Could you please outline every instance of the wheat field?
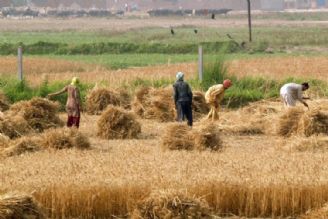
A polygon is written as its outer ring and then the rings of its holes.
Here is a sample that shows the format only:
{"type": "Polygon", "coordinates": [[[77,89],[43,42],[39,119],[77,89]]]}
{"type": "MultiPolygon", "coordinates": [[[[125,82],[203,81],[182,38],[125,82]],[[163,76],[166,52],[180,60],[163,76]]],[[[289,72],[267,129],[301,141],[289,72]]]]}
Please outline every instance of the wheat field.
{"type": "MultiPolygon", "coordinates": [[[[40,75],[47,75],[49,81],[55,81],[70,80],[73,76],[78,76],[84,81],[93,83],[100,82],[107,82],[111,87],[116,88],[125,83],[128,83],[139,78],[152,80],[167,79],[173,80],[177,71],[181,71],[185,73],[187,79],[193,79],[197,72],[197,63],[184,63],[160,65],[147,67],[137,67],[125,69],[109,70],[100,65],[90,64],[85,64],[78,62],[54,59],[33,57],[28,57],[24,59],[24,70],[26,80],[32,85],[37,85],[41,84],[43,79],[40,75]]],[[[328,58],[324,56],[289,56],[285,57],[270,57],[256,58],[238,59],[226,62],[230,73],[238,77],[252,76],[272,79],[281,80],[291,77],[309,79],[319,79],[327,82],[328,58]]],[[[0,70],[0,75],[5,76],[15,76],[17,71],[16,62],[16,57],[0,57],[0,64],[2,67],[0,70]]]]}
{"type": "MultiPolygon", "coordinates": [[[[176,190],[195,196],[205,198],[217,216],[278,217],[295,216],[303,214],[308,210],[322,207],[328,200],[328,170],[326,166],[328,155],[326,151],[320,153],[287,151],[280,148],[283,139],[273,134],[259,135],[239,135],[221,133],[224,144],[223,150],[218,152],[204,151],[163,151],[160,146],[161,136],[169,124],[146,120],[139,120],[142,125],[142,133],[139,139],[129,140],[102,140],[96,137],[96,122],[99,116],[83,115],[80,131],[90,137],[92,146],[89,150],[73,150],[48,151],[29,153],[14,157],[2,158],[0,167],[1,177],[0,181],[1,191],[17,191],[31,194],[46,208],[50,218],[97,218],[128,217],[138,201],[148,196],[151,192],[176,190]]],[[[224,111],[221,115],[222,125],[218,123],[218,127],[243,123],[245,114],[250,118],[254,113],[246,109],[235,111],[224,111]]],[[[281,112],[282,109],[280,102],[269,103],[281,112]]],[[[195,127],[199,126],[201,122],[196,122],[195,127]]],[[[62,120],[66,117],[63,113],[62,120]]]]}

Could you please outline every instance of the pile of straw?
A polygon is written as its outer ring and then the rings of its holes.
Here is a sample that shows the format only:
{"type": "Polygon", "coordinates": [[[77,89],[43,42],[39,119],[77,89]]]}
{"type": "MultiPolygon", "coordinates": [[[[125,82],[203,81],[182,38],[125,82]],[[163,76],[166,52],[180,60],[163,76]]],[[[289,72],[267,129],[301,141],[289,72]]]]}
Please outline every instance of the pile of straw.
{"type": "Polygon", "coordinates": [[[5,115],[4,117],[0,118],[0,133],[7,136],[12,139],[20,137],[33,132],[33,130],[28,123],[21,115],[7,116],[5,115]]]}
{"type": "Polygon", "coordinates": [[[312,109],[308,111],[304,111],[303,109],[298,107],[294,107],[287,110],[287,112],[281,116],[278,125],[277,133],[282,136],[289,137],[294,134],[309,136],[317,134],[328,134],[328,114],[326,111],[322,111],[318,108],[312,109]]]}
{"type": "Polygon", "coordinates": [[[141,126],[139,122],[138,122],[133,114],[126,111],[117,107],[109,106],[101,115],[100,119],[99,119],[97,124],[98,126],[97,135],[102,138],[107,139],[128,139],[137,138],[138,134],[141,133],[141,126]]]}
{"type": "Polygon", "coordinates": [[[2,150],[1,154],[4,156],[8,157],[11,156],[15,156],[20,155],[27,152],[33,152],[38,151],[41,149],[40,142],[40,138],[38,137],[24,137],[11,141],[8,146],[2,150]]]}
{"type": "Polygon", "coordinates": [[[292,135],[297,133],[298,125],[300,120],[304,113],[304,112],[303,108],[297,107],[292,107],[294,108],[289,108],[279,119],[278,123],[277,132],[278,135],[286,137],[290,137],[292,135]]]}
{"type": "Polygon", "coordinates": [[[0,92],[0,110],[1,112],[5,111],[9,109],[10,105],[8,101],[6,95],[5,97],[4,93],[0,92]]]}
{"type": "Polygon", "coordinates": [[[144,219],[167,218],[175,218],[179,219],[190,218],[211,218],[211,210],[205,200],[201,198],[192,197],[182,193],[169,191],[160,191],[152,193],[148,198],[143,200],[138,203],[136,208],[133,212],[131,218],[134,219],[144,218],[144,219]]]}
{"type": "Polygon", "coordinates": [[[0,133],[0,150],[4,148],[8,147],[10,141],[9,137],[5,135],[0,133]]]}
{"type": "Polygon", "coordinates": [[[60,129],[51,129],[42,134],[41,142],[40,143],[42,148],[49,148],[58,149],[73,148],[85,149],[90,147],[90,143],[88,138],[76,129],[74,128],[62,128],[60,129]]]}
{"type": "Polygon", "coordinates": [[[196,92],[193,92],[193,103],[192,101],[193,117],[195,119],[197,119],[207,114],[208,114],[209,110],[209,106],[207,105],[205,100],[205,96],[202,92],[198,91],[194,91],[196,92]]]}
{"type": "Polygon", "coordinates": [[[172,88],[162,88],[158,89],[150,88],[141,88],[136,92],[136,96],[134,101],[132,105],[132,108],[135,113],[143,118],[148,119],[152,119],[156,120],[160,122],[167,122],[174,121],[176,116],[175,115],[175,107],[174,102],[172,96],[172,88]]]}
{"type": "Polygon", "coordinates": [[[59,111],[60,106],[59,104],[42,98],[33,98],[32,100],[26,101],[22,101],[18,102],[11,106],[7,115],[11,118],[16,117],[14,116],[19,116],[26,120],[29,126],[34,130],[38,132],[42,132],[46,129],[59,127],[63,126],[63,122],[59,118],[57,115],[58,109],[59,111]]]}
{"type": "Polygon", "coordinates": [[[195,144],[195,148],[199,150],[211,149],[212,150],[218,150],[222,148],[222,144],[223,144],[222,140],[220,139],[219,132],[217,128],[214,124],[209,123],[199,127],[198,130],[193,131],[193,135],[195,144]]]}
{"type": "Polygon", "coordinates": [[[0,198],[0,218],[7,219],[41,219],[45,218],[39,205],[35,201],[32,197],[24,195],[12,195],[6,194],[8,195],[1,195],[0,198]]]}
{"type": "Polygon", "coordinates": [[[220,138],[219,133],[215,125],[210,123],[193,129],[184,124],[178,123],[177,124],[173,124],[168,127],[162,138],[161,146],[165,151],[166,149],[173,150],[204,150],[208,149],[213,150],[218,150],[222,148],[223,143],[220,138]]]}
{"type": "Polygon", "coordinates": [[[88,138],[76,129],[72,128],[71,129],[67,128],[60,128],[56,129],[51,129],[41,134],[30,136],[25,136],[14,140],[10,140],[0,136],[0,145],[4,146],[0,147],[1,155],[6,157],[11,156],[15,156],[20,155],[24,153],[38,151],[44,149],[58,149],[73,148],[85,149],[90,147],[90,143],[88,138]]]}
{"type": "Polygon", "coordinates": [[[131,97],[129,93],[125,90],[123,89],[119,89],[118,91],[120,99],[120,106],[125,109],[131,109],[131,97]]]}
{"type": "Polygon", "coordinates": [[[328,112],[324,112],[319,109],[314,109],[304,113],[299,122],[298,127],[298,133],[303,134],[301,135],[309,136],[322,133],[323,134],[328,134],[328,112]]]}
{"type": "Polygon", "coordinates": [[[103,88],[98,88],[100,89],[95,89],[90,92],[87,96],[86,101],[86,110],[88,114],[97,115],[101,114],[102,111],[106,109],[108,105],[120,106],[120,95],[117,93],[113,91],[103,88]]]}
{"type": "Polygon", "coordinates": [[[164,134],[162,138],[162,147],[163,149],[176,150],[193,150],[195,146],[195,143],[194,138],[192,135],[191,128],[184,124],[180,123],[176,123],[169,126],[164,134]]]}
{"type": "Polygon", "coordinates": [[[286,150],[290,151],[303,152],[324,152],[328,150],[328,136],[321,135],[317,136],[303,137],[295,136],[287,140],[283,141],[281,147],[286,150]]]}

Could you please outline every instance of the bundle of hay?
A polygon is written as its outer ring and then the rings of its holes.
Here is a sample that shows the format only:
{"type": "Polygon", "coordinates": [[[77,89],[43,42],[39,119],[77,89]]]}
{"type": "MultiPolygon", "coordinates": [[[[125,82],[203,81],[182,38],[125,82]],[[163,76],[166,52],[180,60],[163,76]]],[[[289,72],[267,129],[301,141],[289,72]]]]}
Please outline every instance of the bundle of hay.
{"type": "Polygon", "coordinates": [[[134,219],[142,218],[146,219],[163,218],[177,218],[181,219],[186,218],[210,218],[211,213],[211,209],[209,208],[208,204],[204,199],[200,198],[193,197],[182,193],[169,191],[168,192],[162,191],[152,193],[148,198],[147,198],[139,202],[133,212],[131,218],[134,219]]]}
{"type": "Polygon", "coordinates": [[[289,137],[293,134],[297,133],[298,126],[300,119],[304,113],[304,112],[303,108],[297,107],[292,107],[294,108],[289,108],[279,119],[277,130],[277,134],[281,136],[289,137]]]}
{"type": "Polygon", "coordinates": [[[58,149],[73,148],[85,149],[90,147],[90,143],[88,138],[76,129],[72,128],[71,129],[67,128],[61,128],[57,129],[52,129],[48,130],[40,135],[29,136],[25,136],[11,141],[10,140],[2,139],[0,137],[0,145],[2,141],[3,145],[1,151],[1,155],[6,157],[11,156],[15,156],[20,155],[27,152],[33,152],[38,151],[44,149],[58,149]]]}
{"type": "Polygon", "coordinates": [[[328,137],[326,136],[322,136],[318,135],[320,136],[302,137],[294,136],[293,138],[283,141],[281,145],[283,149],[290,151],[307,152],[305,151],[316,152],[323,152],[328,150],[328,137]]]}
{"type": "Polygon", "coordinates": [[[1,112],[5,111],[9,109],[10,105],[5,95],[1,92],[0,93],[0,110],[1,112]]]}
{"type": "Polygon", "coordinates": [[[328,134],[328,113],[320,111],[320,109],[314,109],[304,113],[299,122],[298,127],[298,133],[303,134],[306,136],[310,136],[314,134],[320,134],[320,133],[324,134],[328,134]]]}
{"type": "Polygon", "coordinates": [[[130,94],[125,90],[122,89],[118,90],[118,91],[120,99],[120,106],[124,108],[125,109],[131,109],[131,98],[130,94]]]}
{"type": "Polygon", "coordinates": [[[220,139],[219,132],[216,126],[215,125],[210,123],[211,124],[207,124],[200,127],[199,130],[193,131],[193,135],[195,144],[195,147],[199,150],[211,149],[212,150],[218,150],[222,148],[222,144],[223,144],[222,140],[220,139]]]}
{"type": "Polygon", "coordinates": [[[208,114],[209,110],[209,106],[207,105],[205,100],[205,96],[202,92],[198,91],[194,91],[196,92],[193,92],[193,100],[192,104],[193,114],[194,119],[197,119],[207,114],[208,114]]]}
{"type": "Polygon", "coordinates": [[[328,113],[320,110],[319,108],[312,109],[308,111],[304,111],[303,109],[298,107],[294,107],[287,110],[287,112],[283,115],[280,118],[277,131],[278,135],[289,137],[293,134],[298,134],[302,135],[309,136],[316,134],[328,134],[328,113]]]}
{"type": "Polygon", "coordinates": [[[168,127],[162,138],[162,143],[161,145],[164,150],[168,149],[171,150],[195,150],[193,149],[202,150],[208,149],[213,150],[218,150],[222,148],[222,142],[219,135],[219,132],[214,124],[209,123],[199,127],[193,130],[185,124],[177,123],[178,124],[173,124],[168,127]]]}
{"type": "Polygon", "coordinates": [[[174,102],[172,98],[172,88],[163,88],[159,89],[149,88],[142,88],[137,91],[135,99],[132,106],[133,111],[137,114],[143,118],[148,119],[152,119],[156,120],[160,122],[169,122],[175,120],[175,107],[174,102]]]}
{"type": "Polygon", "coordinates": [[[73,147],[81,149],[85,149],[90,147],[90,143],[88,138],[76,129],[74,128],[63,128],[59,129],[51,129],[42,134],[40,144],[42,148],[49,148],[58,149],[73,148],[73,147]]]}
{"type": "Polygon", "coordinates": [[[8,194],[6,195],[1,195],[0,198],[0,218],[9,219],[41,219],[45,218],[40,207],[32,197],[24,195],[12,195],[8,194]]]}
{"type": "Polygon", "coordinates": [[[99,118],[97,125],[98,125],[97,135],[102,138],[107,139],[127,139],[136,138],[141,131],[141,126],[139,122],[138,122],[133,114],[123,110],[117,107],[110,106],[101,114],[100,120],[99,118]]]}
{"type": "Polygon", "coordinates": [[[162,147],[163,149],[176,150],[183,150],[181,149],[187,150],[193,150],[195,145],[194,138],[192,135],[190,127],[184,124],[178,123],[169,126],[164,134],[162,138],[162,147]]]}
{"type": "Polygon", "coordinates": [[[38,132],[42,132],[46,129],[60,127],[64,124],[57,115],[57,113],[60,107],[59,104],[42,98],[33,98],[32,100],[26,101],[22,101],[18,102],[11,106],[8,113],[9,117],[20,116],[25,119],[29,126],[34,130],[38,132]]]}
{"type": "Polygon", "coordinates": [[[9,146],[3,149],[1,153],[2,155],[7,157],[10,156],[14,156],[22,154],[27,152],[31,152],[38,151],[41,149],[40,142],[40,137],[23,137],[10,142],[9,146]]]}
{"type": "Polygon", "coordinates": [[[97,115],[101,114],[102,111],[106,109],[108,105],[120,106],[120,98],[119,94],[118,94],[113,91],[103,88],[98,88],[100,89],[95,89],[91,91],[88,95],[86,99],[86,110],[88,114],[97,115]]]}
{"type": "Polygon", "coordinates": [[[1,118],[0,119],[0,133],[7,136],[12,139],[20,137],[33,132],[33,130],[25,119],[20,115],[14,115],[10,116],[5,116],[1,118]]]}

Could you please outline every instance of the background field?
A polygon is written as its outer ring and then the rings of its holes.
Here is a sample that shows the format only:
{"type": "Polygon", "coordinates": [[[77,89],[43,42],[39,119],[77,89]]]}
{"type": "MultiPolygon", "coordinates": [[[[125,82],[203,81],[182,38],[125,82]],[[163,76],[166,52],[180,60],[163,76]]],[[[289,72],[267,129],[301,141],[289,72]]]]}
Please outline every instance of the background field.
{"type": "MultiPolygon", "coordinates": [[[[119,53],[108,51],[97,54],[97,50],[84,54],[60,54],[36,49],[34,55],[24,54],[25,83],[16,81],[16,56],[8,54],[0,57],[1,88],[12,102],[37,96],[43,96],[64,86],[74,76],[81,78],[83,98],[93,86],[126,89],[133,96],[137,88],[146,86],[163,87],[172,85],[177,71],[183,71],[194,90],[205,90],[204,86],[197,81],[197,52],[192,51],[201,43],[210,43],[211,50],[205,51],[206,72],[216,72],[210,64],[222,60],[227,68],[226,75],[219,75],[233,78],[234,87],[227,92],[221,119],[216,125],[222,130],[235,125],[252,125],[251,119],[264,116],[264,130],[275,130],[279,115],[284,112],[281,103],[277,100],[280,86],[287,81],[310,81],[310,107],[326,106],[328,61],[327,52],[328,39],[326,14],[316,13],[295,15],[285,14],[256,15],[254,22],[254,42],[223,55],[218,45],[234,44],[225,34],[230,34],[238,44],[247,40],[247,22],[244,15],[233,15],[212,20],[197,18],[165,18],[93,19],[87,20],[79,19],[61,20],[52,19],[18,20],[0,19],[0,44],[5,48],[16,47],[21,42],[25,45],[37,45],[39,49],[46,45],[38,42],[65,44],[65,49],[80,48],[109,43],[117,45],[132,44],[138,48],[119,53]],[[271,115],[264,114],[256,115],[244,108],[230,109],[256,101],[270,98],[270,102],[255,103],[255,107],[272,105],[277,111],[271,115]],[[157,44],[167,47],[169,52],[140,53],[138,49],[157,44]],[[186,44],[191,45],[191,49],[171,53],[186,44]],[[170,34],[170,25],[175,29],[175,35],[170,34]],[[194,33],[196,27],[199,33],[194,33]]],[[[281,147],[286,140],[275,135],[274,131],[250,135],[222,133],[224,148],[221,152],[171,151],[161,151],[160,144],[162,136],[169,124],[140,119],[143,132],[138,140],[100,140],[95,134],[99,117],[83,114],[81,120],[81,131],[91,139],[92,149],[84,151],[74,150],[46,151],[0,159],[0,191],[7,192],[19,191],[31,194],[43,204],[52,218],[126,218],[137,201],[153,192],[175,190],[205,198],[219,217],[297,217],[308,210],[322,207],[328,200],[328,189],[327,150],[298,152],[281,147]]],[[[57,99],[65,104],[65,95],[57,99]]],[[[66,116],[63,112],[60,117],[65,120],[66,116]]],[[[195,127],[199,126],[202,122],[196,122],[195,127]]]]}

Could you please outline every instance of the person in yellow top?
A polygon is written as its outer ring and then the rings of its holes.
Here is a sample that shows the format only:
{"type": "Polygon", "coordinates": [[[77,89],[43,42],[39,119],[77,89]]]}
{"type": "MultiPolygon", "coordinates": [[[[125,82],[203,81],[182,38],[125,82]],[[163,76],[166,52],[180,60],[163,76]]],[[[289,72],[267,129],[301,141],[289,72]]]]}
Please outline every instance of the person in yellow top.
{"type": "Polygon", "coordinates": [[[206,103],[210,105],[210,110],[207,116],[207,119],[211,119],[213,121],[220,119],[218,113],[220,109],[219,103],[220,104],[224,97],[224,94],[225,90],[229,88],[232,84],[231,80],[227,79],[223,81],[223,84],[218,84],[213,86],[209,88],[205,94],[205,97],[206,103]]]}

